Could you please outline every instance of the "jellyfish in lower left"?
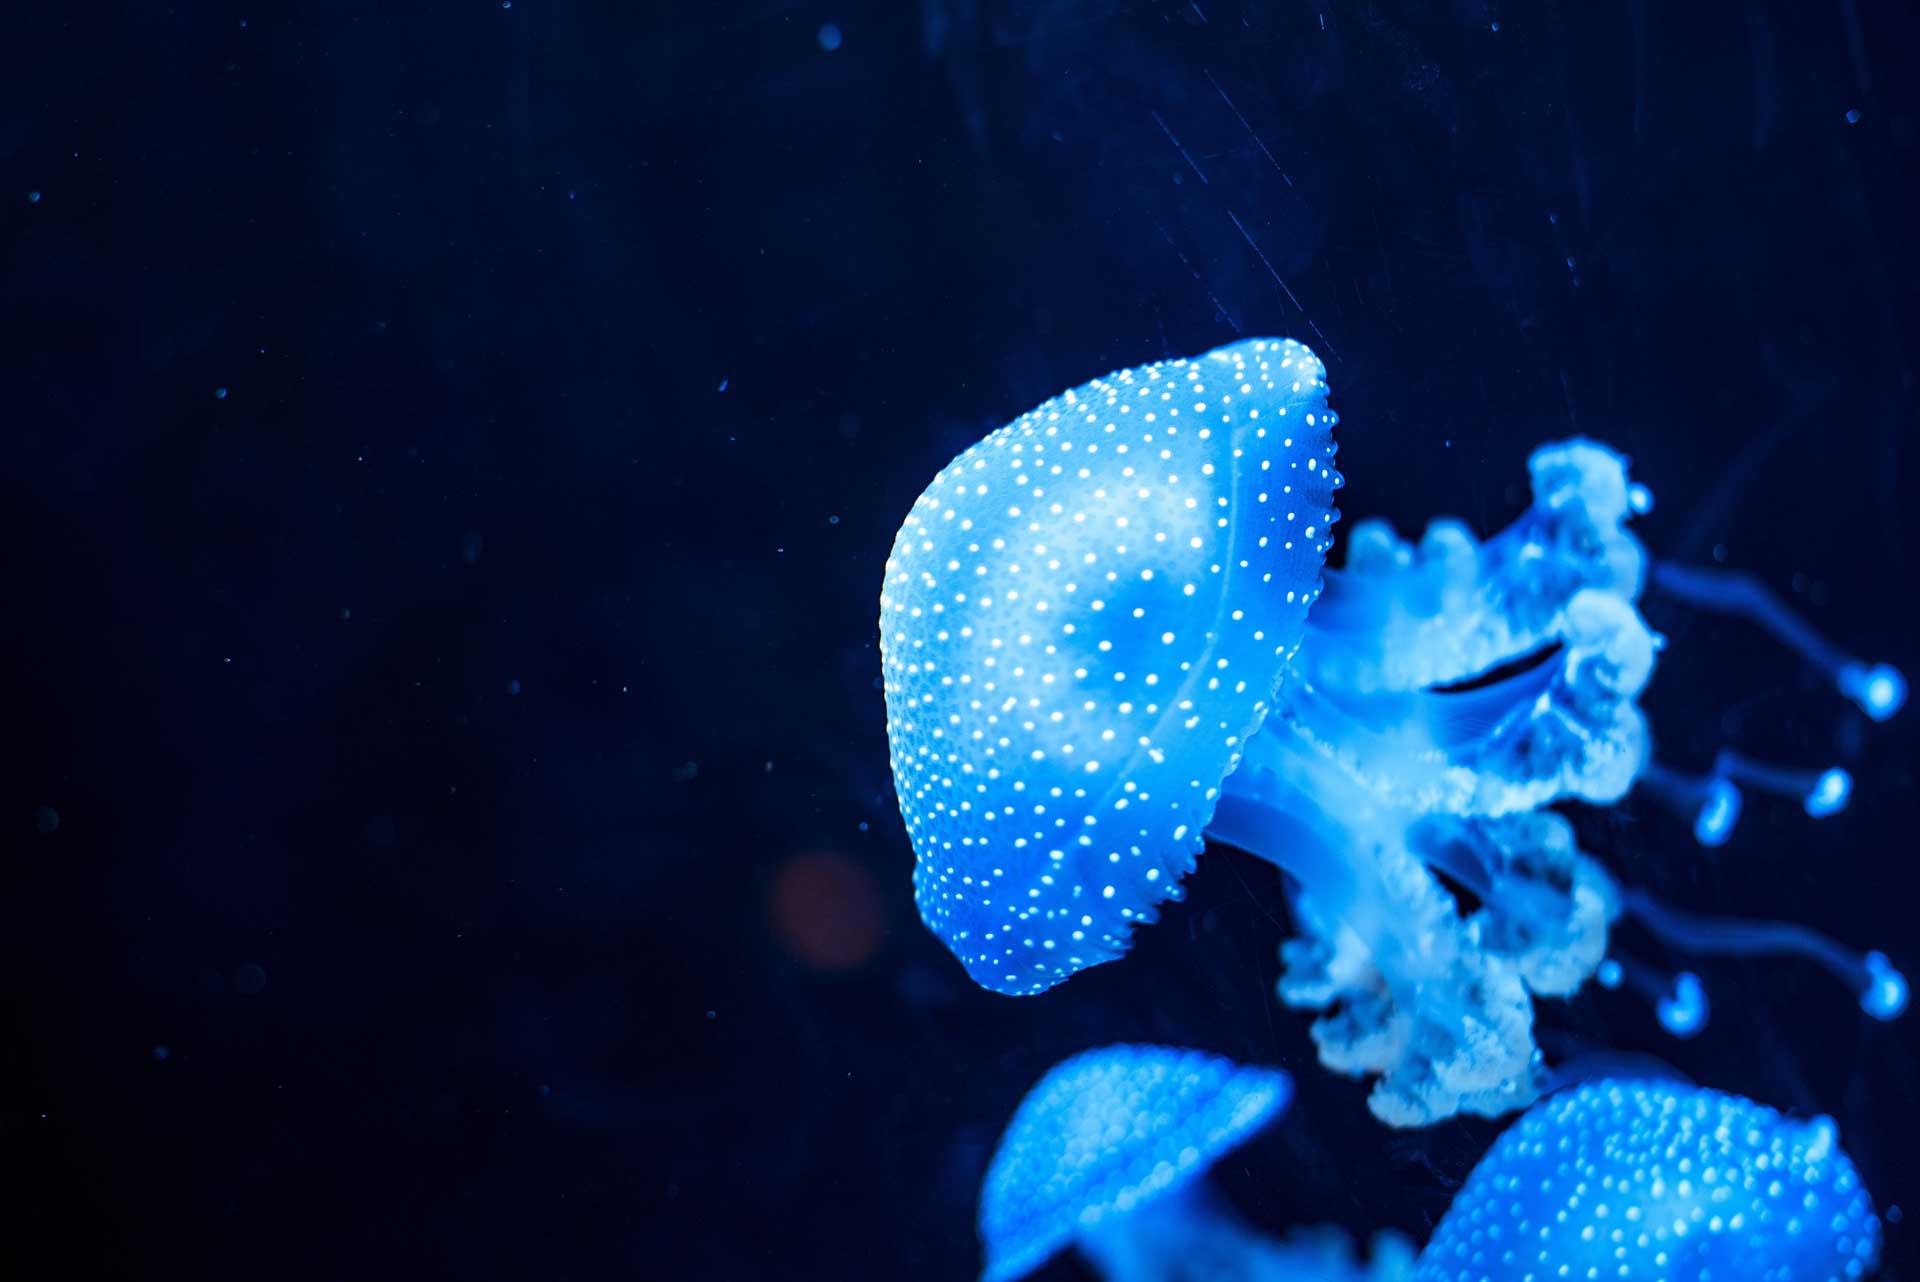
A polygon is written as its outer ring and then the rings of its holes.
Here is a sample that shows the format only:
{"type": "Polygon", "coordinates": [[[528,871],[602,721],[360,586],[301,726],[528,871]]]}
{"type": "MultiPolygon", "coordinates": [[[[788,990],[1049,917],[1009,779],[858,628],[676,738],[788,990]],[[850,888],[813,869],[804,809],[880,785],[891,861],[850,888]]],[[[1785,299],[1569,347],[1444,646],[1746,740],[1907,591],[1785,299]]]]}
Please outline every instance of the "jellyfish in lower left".
{"type": "Polygon", "coordinates": [[[1481,540],[1456,520],[1436,519],[1416,545],[1364,520],[1345,538],[1345,566],[1326,570],[1340,486],[1324,365],[1299,342],[1259,339],[1097,378],[1028,412],[953,460],[923,493],[896,536],[882,594],[881,641],[893,778],[915,853],[915,898],[925,921],[983,987],[1028,996],[1126,952],[1134,928],[1154,921],[1210,839],[1273,861],[1288,877],[1298,935],[1284,945],[1280,999],[1316,1014],[1312,1036],[1327,1067],[1372,1080],[1371,1110],[1397,1127],[1525,1107],[1541,1090],[1532,1005],[1615,973],[1647,992],[1671,1032],[1698,1033],[1709,1014],[1705,984],[1609,955],[1612,924],[1625,914],[1682,952],[1795,953],[1839,974],[1866,1015],[1887,1020],[1905,1008],[1906,982],[1892,961],[1789,923],[1723,922],[1679,912],[1615,880],[1577,844],[1560,802],[1612,806],[1637,787],[1686,812],[1702,842],[1725,839],[1744,788],[1792,792],[1814,819],[1844,807],[1853,789],[1844,771],[1788,771],[1730,753],[1698,777],[1656,765],[1640,700],[1664,646],[1637,608],[1649,586],[1688,607],[1745,614],[1797,651],[1870,718],[1885,719],[1905,700],[1899,672],[1840,652],[1754,583],[1652,559],[1627,525],[1653,501],[1617,451],[1583,438],[1541,446],[1528,461],[1534,501],[1509,527],[1481,540]]]}
{"type": "Polygon", "coordinates": [[[1083,1053],[1057,1065],[1026,1095],[1001,1139],[982,1187],[978,1228],[986,1259],[980,1282],[1017,1282],[1067,1246],[1076,1246],[1108,1282],[1399,1282],[1412,1264],[1412,1252],[1403,1239],[1388,1233],[1374,1243],[1372,1264],[1361,1264],[1345,1234],[1321,1229],[1278,1241],[1247,1224],[1206,1182],[1207,1168],[1285,1113],[1292,1085],[1284,1071],[1242,1065],[1202,1052],[1155,1045],[1114,1045],[1083,1053]]]}

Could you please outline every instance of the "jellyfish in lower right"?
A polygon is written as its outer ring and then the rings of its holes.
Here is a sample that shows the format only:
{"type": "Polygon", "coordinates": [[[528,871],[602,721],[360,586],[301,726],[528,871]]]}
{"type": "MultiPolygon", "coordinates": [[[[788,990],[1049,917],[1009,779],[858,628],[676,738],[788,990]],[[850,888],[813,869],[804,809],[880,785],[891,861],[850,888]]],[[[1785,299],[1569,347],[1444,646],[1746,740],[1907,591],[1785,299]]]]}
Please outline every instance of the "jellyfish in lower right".
{"type": "Polygon", "coordinates": [[[1846,1282],[1865,1276],[1876,1265],[1881,1229],[1869,1195],[1828,1117],[1799,1121],[1740,1096],[1669,1082],[1600,1080],[1543,1100],[1506,1130],[1471,1173],[1418,1259],[1413,1282],[1538,1282],[1545,1279],[1669,1280],[1675,1282],[1846,1282]]]}

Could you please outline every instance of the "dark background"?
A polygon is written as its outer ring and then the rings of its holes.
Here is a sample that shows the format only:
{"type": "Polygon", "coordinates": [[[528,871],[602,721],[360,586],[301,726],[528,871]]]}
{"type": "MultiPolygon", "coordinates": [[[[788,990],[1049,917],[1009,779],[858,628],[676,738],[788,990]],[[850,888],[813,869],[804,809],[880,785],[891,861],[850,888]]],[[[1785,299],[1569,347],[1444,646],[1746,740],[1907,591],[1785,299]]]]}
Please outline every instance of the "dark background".
{"type": "MultiPolygon", "coordinates": [[[[1520,510],[1529,448],[1579,430],[1627,450],[1660,504],[1639,529],[1663,553],[1753,568],[1852,650],[1916,666],[1913,501],[1920,19],[1908,4],[1221,0],[845,0],[832,4],[343,1],[310,5],[11,5],[0,38],[0,666],[10,767],[0,774],[0,1253],[9,1275],[326,1278],[971,1277],[974,1197],[992,1142],[1023,1091],[1059,1056],[1113,1039],[1160,1039],[1292,1068],[1300,1102],[1221,1174],[1255,1222],[1426,1232],[1496,1129],[1477,1121],[1393,1134],[1313,1061],[1303,1018],[1272,998],[1286,909],[1275,872],[1217,851],[1131,955],[1035,1000],[980,993],[917,921],[888,773],[874,634],[882,562],[900,516],[941,463],[997,423],[1096,373],[1260,333],[1297,335],[1325,355],[1338,409],[1347,516],[1459,514],[1484,533],[1520,510]]],[[[1911,861],[1917,716],[1873,727],[1753,629],[1649,603],[1672,643],[1646,699],[1666,760],[1699,769],[1719,746],[1857,773],[1854,808],[1816,826],[1789,802],[1756,799],[1732,844],[1708,854],[1651,801],[1577,815],[1583,841],[1625,880],[1695,909],[1800,920],[1920,968],[1911,861]]],[[[1625,992],[1541,1006],[1541,1039],[1556,1059],[1635,1050],[1782,1107],[1832,1112],[1883,1209],[1920,1198],[1916,1021],[1871,1026],[1830,978],[1805,964],[1713,962],[1714,1024],[1681,1045],[1625,992]]],[[[1920,1276],[1912,1225],[1892,1223],[1886,1276],[1920,1276]]],[[[1649,937],[1622,930],[1628,955],[1673,965],[1649,937]]]]}

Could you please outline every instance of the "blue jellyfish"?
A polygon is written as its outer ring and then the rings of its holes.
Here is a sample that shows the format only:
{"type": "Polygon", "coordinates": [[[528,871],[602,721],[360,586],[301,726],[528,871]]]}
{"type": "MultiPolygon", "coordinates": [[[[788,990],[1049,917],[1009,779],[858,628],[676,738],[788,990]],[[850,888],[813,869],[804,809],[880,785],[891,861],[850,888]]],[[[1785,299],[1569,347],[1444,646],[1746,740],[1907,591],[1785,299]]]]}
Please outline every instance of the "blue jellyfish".
{"type": "Polygon", "coordinates": [[[1865,1276],[1876,1264],[1880,1228],[1871,1201],[1829,1118],[1798,1122],[1742,1097],[1670,1082],[1599,1081],[1541,1101],[1503,1133],[1469,1176],[1419,1258],[1414,1282],[1527,1282],[1552,1278],[1772,1282],[1840,1282],[1865,1276]]]}
{"type": "MultiPolygon", "coordinates": [[[[1610,925],[1624,913],[1683,950],[1803,955],[1841,974],[1871,1016],[1890,1019],[1906,1005],[1906,981],[1881,953],[1856,954],[1802,927],[1693,918],[1619,887],[1576,843],[1557,802],[1617,803],[1636,783],[1688,811],[1703,841],[1723,840],[1739,810],[1739,784],[1794,792],[1816,818],[1845,805],[1852,782],[1839,770],[1800,775],[1727,754],[1704,780],[1653,767],[1639,701],[1662,645],[1636,609],[1647,583],[1697,607],[1747,614],[1800,651],[1873,718],[1891,716],[1906,692],[1896,671],[1842,655],[1751,582],[1652,562],[1626,523],[1653,502],[1614,450],[1584,439],[1541,446],[1530,459],[1533,504],[1505,530],[1479,541],[1457,520],[1434,520],[1416,546],[1375,521],[1352,528],[1343,569],[1325,570],[1339,486],[1324,365],[1293,340],[1255,340],[1097,378],[1030,411],[958,456],[928,486],[902,524],[885,569],[880,628],[892,771],[915,857],[915,894],[922,917],[983,987],[1033,995],[1127,951],[1133,927],[1153,922],[1210,838],[1276,863],[1290,881],[1299,936],[1283,945],[1282,1001],[1317,1013],[1312,1036],[1328,1068],[1374,1079],[1369,1107],[1392,1126],[1525,1107],[1541,1090],[1532,999],[1572,995],[1607,959],[1610,925]],[[1479,902],[1464,916],[1449,881],[1479,902]]],[[[1615,963],[1675,1033],[1699,1031],[1708,1010],[1704,988],[1615,963]]]]}
{"type": "Polygon", "coordinates": [[[1475,1167],[1417,1259],[1405,1238],[1383,1232],[1363,1265],[1345,1233],[1319,1228],[1276,1240],[1245,1222],[1206,1184],[1207,1168],[1285,1110],[1291,1089],[1286,1074],[1175,1047],[1114,1045],[1085,1052],[1056,1065],[1027,1095],[1009,1123],[983,1182],[978,1225],[986,1259],[981,1282],[1015,1282],[1072,1244],[1111,1282],[1534,1282],[1559,1278],[1705,1282],[1837,1282],[1864,1277],[1877,1263],[1880,1227],[1870,1198],[1829,1117],[1800,1122],[1750,1100],[1681,1082],[1629,1078],[1578,1083],[1539,1102],[1503,1133],[1475,1167]]]}
{"type": "Polygon", "coordinates": [[[1000,1141],[982,1187],[978,1226],[986,1258],[981,1282],[1015,1282],[1072,1244],[1111,1282],[1166,1282],[1185,1278],[1240,1282],[1389,1282],[1406,1277],[1412,1252],[1391,1234],[1375,1242],[1372,1266],[1359,1265],[1344,1234],[1322,1230],[1282,1243],[1248,1226],[1206,1184],[1207,1168],[1286,1110],[1291,1082],[1283,1071],[1242,1066],[1202,1052],[1149,1045],[1117,1045],[1086,1052],[1058,1064],[1024,1098],[1000,1141]]]}

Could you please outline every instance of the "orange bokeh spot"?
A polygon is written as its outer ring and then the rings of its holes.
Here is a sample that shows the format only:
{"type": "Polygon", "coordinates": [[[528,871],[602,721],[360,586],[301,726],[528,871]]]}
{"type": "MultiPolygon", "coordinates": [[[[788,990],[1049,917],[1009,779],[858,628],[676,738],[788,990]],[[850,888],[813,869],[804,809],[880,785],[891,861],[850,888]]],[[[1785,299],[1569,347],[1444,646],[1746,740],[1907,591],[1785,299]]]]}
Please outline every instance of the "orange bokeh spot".
{"type": "Polygon", "coordinates": [[[790,858],[775,876],[771,897],[771,913],[776,934],[789,951],[808,966],[827,971],[847,970],[863,963],[878,949],[883,929],[881,900],[870,874],[850,858],[834,853],[807,853],[790,858]]]}

